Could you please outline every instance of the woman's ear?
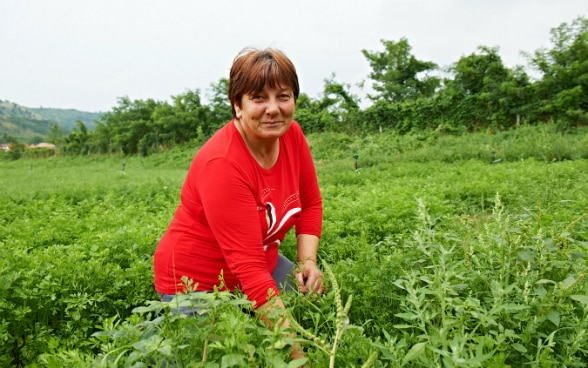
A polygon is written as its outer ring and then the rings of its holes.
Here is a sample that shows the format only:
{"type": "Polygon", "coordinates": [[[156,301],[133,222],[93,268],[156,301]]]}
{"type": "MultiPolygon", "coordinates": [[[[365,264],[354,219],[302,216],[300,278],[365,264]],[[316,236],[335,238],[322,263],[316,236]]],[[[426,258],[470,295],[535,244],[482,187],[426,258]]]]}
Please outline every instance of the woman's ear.
{"type": "Polygon", "coordinates": [[[241,108],[236,104],[234,104],[235,114],[236,118],[239,119],[241,118],[242,114],[241,108]]]}

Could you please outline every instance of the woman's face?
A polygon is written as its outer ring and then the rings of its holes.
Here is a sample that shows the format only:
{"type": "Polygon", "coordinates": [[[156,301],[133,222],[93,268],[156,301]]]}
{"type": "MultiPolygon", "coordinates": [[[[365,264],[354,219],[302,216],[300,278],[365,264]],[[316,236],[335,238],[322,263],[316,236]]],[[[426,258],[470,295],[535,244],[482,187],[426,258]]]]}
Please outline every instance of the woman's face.
{"type": "Polygon", "coordinates": [[[293,92],[291,88],[278,87],[272,88],[266,85],[264,89],[258,93],[244,95],[241,100],[241,108],[235,104],[236,117],[240,122],[243,129],[250,139],[277,139],[287,131],[291,124],[295,109],[295,101],[293,92]]]}

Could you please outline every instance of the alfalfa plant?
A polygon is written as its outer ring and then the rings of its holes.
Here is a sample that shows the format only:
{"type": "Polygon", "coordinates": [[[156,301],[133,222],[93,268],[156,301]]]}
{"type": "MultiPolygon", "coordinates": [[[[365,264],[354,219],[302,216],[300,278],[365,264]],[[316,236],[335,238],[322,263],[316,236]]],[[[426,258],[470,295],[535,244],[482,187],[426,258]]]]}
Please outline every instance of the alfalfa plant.
{"type": "MultiPolygon", "coordinates": [[[[352,303],[352,295],[349,295],[345,304],[343,306],[340,289],[335,276],[330,266],[327,262],[323,261],[323,268],[332,289],[334,295],[336,308],[336,316],[334,320],[334,334],[332,341],[328,342],[315,334],[309,331],[299,324],[289,311],[290,322],[293,328],[299,332],[304,337],[309,340],[318,348],[330,357],[329,367],[334,368],[338,345],[345,330],[355,329],[359,328],[349,323],[348,313],[352,303]]],[[[377,353],[373,352],[362,366],[362,368],[370,367],[375,361],[377,357],[377,353]]]]}

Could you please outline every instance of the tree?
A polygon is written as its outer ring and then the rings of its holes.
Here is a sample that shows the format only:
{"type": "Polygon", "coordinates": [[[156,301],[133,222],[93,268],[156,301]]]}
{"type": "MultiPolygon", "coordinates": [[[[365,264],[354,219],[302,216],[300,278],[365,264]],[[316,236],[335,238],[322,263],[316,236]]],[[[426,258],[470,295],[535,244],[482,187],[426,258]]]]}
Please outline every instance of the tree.
{"type": "Polygon", "coordinates": [[[156,147],[156,141],[157,132],[153,117],[155,110],[168,103],[153,100],[153,99],[131,101],[128,97],[123,97],[118,99],[118,106],[114,107],[112,111],[105,113],[97,123],[96,129],[97,135],[95,142],[102,151],[112,152],[114,150],[119,150],[126,154],[132,154],[140,152],[146,154],[148,150],[156,147]]]}
{"type": "Polygon", "coordinates": [[[552,50],[541,49],[537,50],[531,60],[532,64],[537,68],[542,75],[542,79],[535,84],[535,98],[542,103],[535,109],[539,112],[538,118],[542,120],[553,118],[572,124],[588,124],[588,18],[579,17],[570,24],[564,23],[558,27],[551,30],[551,39],[553,46],[552,50]]]}
{"type": "Polygon", "coordinates": [[[198,132],[202,130],[203,126],[208,123],[209,113],[208,107],[203,105],[201,99],[199,90],[195,90],[193,91],[188,91],[183,94],[173,97],[174,103],[173,108],[174,112],[174,116],[176,120],[175,125],[177,129],[176,143],[182,144],[198,137],[198,132]]]}
{"type": "Polygon", "coordinates": [[[336,82],[334,73],[330,78],[324,80],[325,85],[323,93],[325,101],[328,101],[330,106],[336,106],[334,109],[348,113],[359,109],[359,101],[358,97],[351,94],[349,85],[336,82]]]}
{"type": "Polygon", "coordinates": [[[478,47],[479,53],[473,53],[468,56],[463,57],[451,68],[454,73],[454,78],[452,84],[452,88],[466,95],[478,95],[484,93],[491,93],[499,89],[500,84],[508,78],[508,70],[504,65],[500,56],[499,56],[497,47],[492,48],[483,46],[478,47]]]}
{"type": "Polygon", "coordinates": [[[63,129],[59,124],[55,123],[49,128],[49,130],[47,134],[47,142],[51,143],[55,145],[55,152],[56,156],[58,154],[60,149],[64,142],[64,136],[63,129]]]}
{"type": "Polygon", "coordinates": [[[153,119],[155,123],[155,131],[143,140],[143,145],[154,145],[158,148],[163,145],[183,144],[197,138],[201,138],[203,125],[209,120],[209,110],[208,106],[202,105],[199,90],[189,90],[182,94],[176,96],[172,96],[173,101],[173,105],[161,105],[157,107],[153,114],[153,119]]]}
{"type": "Polygon", "coordinates": [[[76,124],[72,130],[65,138],[65,148],[67,152],[77,155],[88,154],[90,153],[90,147],[89,142],[91,133],[86,126],[83,121],[77,119],[76,124]]]}
{"type": "Polygon", "coordinates": [[[379,94],[367,96],[372,100],[376,101],[380,99],[384,99],[392,102],[401,102],[409,100],[415,100],[422,97],[432,97],[440,84],[440,79],[431,75],[427,74],[437,69],[437,65],[432,62],[418,60],[410,53],[411,47],[405,38],[402,38],[397,42],[381,40],[386,50],[382,52],[370,52],[362,50],[363,55],[367,58],[373,71],[368,75],[373,81],[373,89],[379,94]]]}
{"type": "Polygon", "coordinates": [[[92,139],[92,144],[96,149],[98,153],[105,153],[112,154],[114,149],[113,141],[114,135],[114,130],[110,124],[110,120],[106,116],[110,114],[110,111],[102,116],[100,120],[97,122],[92,139]]]}
{"type": "Polygon", "coordinates": [[[359,111],[359,99],[349,91],[349,85],[339,83],[335,81],[335,74],[324,80],[324,86],[322,94],[318,99],[311,99],[307,94],[301,93],[298,98],[295,117],[302,127],[306,133],[334,130],[339,130],[349,122],[351,116],[359,111]]]}
{"type": "Polygon", "coordinates": [[[499,101],[500,108],[506,116],[513,117],[514,115],[514,126],[518,127],[523,119],[528,120],[531,112],[530,109],[530,103],[533,101],[531,97],[531,91],[532,85],[528,74],[527,74],[522,66],[518,66],[511,70],[508,80],[503,82],[500,87],[501,95],[499,101]]]}
{"type": "Polygon", "coordinates": [[[335,119],[324,106],[323,101],[316,99],[312,99],[305,93],[300,93],[296,103],[295,119],[300,125],[305,133],[321,132],[335,129],[335,119]]]}
{"type": "Polygon", "coordinates": [[[479,46],[478,52],[460,58],[450,69],[454,76],[452,80],[446,81],[446,87],[440,94],[438,99],[449,119],[470,130],[490,125],[501,126],[513,124],[516,120],[516,115],[521,113],[520,107],[524,101],[524,90],[528,84],[528,78],[522,69],[518,68],[515,72],[505,67],[496,47],[479,46]]]}
{"type": "Polygon", "coordinates": [[[203,131],[209,136],[221,127],[232,118],[232,114],[231,105],[228,99],[228,95],[229,79],[222,77],[218,82],[211,84],[207,96],[209,100],[210,115],[210,119],[204,127],[203,131]]]}

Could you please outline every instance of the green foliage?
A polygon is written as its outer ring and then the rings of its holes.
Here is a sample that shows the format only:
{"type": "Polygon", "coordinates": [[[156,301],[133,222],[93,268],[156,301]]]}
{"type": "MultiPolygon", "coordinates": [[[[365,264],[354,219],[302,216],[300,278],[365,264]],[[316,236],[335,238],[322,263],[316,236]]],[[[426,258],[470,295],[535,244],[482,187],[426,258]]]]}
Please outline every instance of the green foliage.
{"type": "MultiPolygon", "coordinates": [[[[47,133],[52,123],[50,120],[38,120],[24,117],[0,116],[0,135],[3,136],[9,135],[15,137],[20,142],[28,142],[36,137],[43,136],[47,133]]],[[[6,140],[0,138],[0,141],[6,142],[6,140]]]]}
{"type": "Polygon", "coordinates": [[[432,62],[419,60],[414,56],[410,54],[411,47],[406,38],[401,38],[398,42],[383,40],[381,42],[386,50],[382,52],[370,52],[366,50],[362,50],[363,55],[367,58],[372,70],[370,77],[374,81],[373,89],[379,93],[377,95],[369,97],[373,100],[383,100],[395,103],[399,103],[424,97],[431,97],[440,83],[440,79],[426,74],[438,68],[436,64],[432,62]]]}
{"type": "MultiPolygon", "coordinates": [[[[310,134],[308,138],[316,162],[324,203],[324,227],[319,254],[328,284],[328,293],[315,299],[294,293],[281,294],[296,323],[297,338],[286,338],[280,329],[269,330],[247,312],[248,304],[244,296],[217,292],[195,302],[179,297],[172,303],[160,303],[152,286],[152,256],[158,240],[175,212],[184,175],[199,144],[195,142],[147,157],[93,156],[1,161],[0,202],[0,366],[157,366],[163,361],[198,367],[243,366],[300,366],[304,362],[288,361],[290,344],[300,342],[313,366],[373,367],[558,365],[581,366],[588,359],[587,320],[588,286],[586,264],[588,245],[586,130],[564,133],[553,124],[492,134],[445,135],[434,131],[402,135],[392,132],[354,137],[340,133],[310,134]],[[193,319],[172,313],[172,306],[195,304],[209,315],[193,319]],[[354,154],[358,154],[359,172],[354,171],[354,154]]],[[[295,241],[290,235],[282,245],[284,255],[295,257],[295,241]]]]}
{"type": "MultiPolygon", "coordinates": [[[[47,142],[50,143],[55,144],[58,150],[63,144],[65,140],[64,137],[64,133],[62,127],[57,124],[53,124],[50,128],[47,134],[47,142]]],[[[80,124],[77,125],[80,126],[80,124]]]]}
{"type": "Polygon", "coordinates": [[[102,114],[98,113],[83,112],[71,109],[35,108],[27,108],[8,101],[0,101],[0,135],[10,135],[16,137],[19,142],[36,143],[42,141],[44,136],[48,134],[53,126],[57,124],[61,129],[70,132],[78,120],[83,121],[89,128],[94,130],[95,122],[102,114]]]}
{"type": "Polygon", "coordinates": [[[447,87],[440,94],[439,99],[448,98],[454,101],[460,101],[463,107],[468,106],[467,112],[460,117],[452,116],[453,119],[445,119],[449,121],[454,120],[454,125],[461,126],[468,130],[474,130],[487,126],[499,127],[512,126],[515,121],[514,113],[525,103],[521,95],[526,85],[526,75],[520,71],[518,80],[516,79],[514,73],[504,66],[496,48],[479,47],[480,53],[462,57],[452,69],[454,75],[454,79],[446,82],[447,87]]]}
{"type": "MultiPolygon", "coordinates": [[[[555,364],[565,362],[565,366],[581,366],[587,354],[585,330],[588,323],[588,313],[586,296],[588,270],[585,265],[585,250],[569,241],[567,230],[582,220],[585,214],[568,225],[561,233],[547,234],[532,221],[534,213],[524,213],[513,219],[505,215],[503,207],[497,195],[493,212],[483,229],[476,229],[470,234],[464,233],[465,239],[453,232],[439,231],[421,203],[419,214],[420,227],[400,247],[406,251],[411,261],[394,282],[400,293],[396,296],[400,301],[398,311],[395,315],[400,320],[391,327],[401,331],[402,340],[410,341],[412,348],[402,361],[414,361],[427,366],[505,366],[519,366],[523,364],[555,364]]],[[[464,224],[468,229],[478,219],[467,218],[464,224]]]]}
{"type": "Polygon", "coordinates": [[[72,109],[61,109],[41,107],[37,108],[28,108],[33,112],[43,117],[44,119],[49,120],[61,126],[64,131],[68,133],[76,126],[78,125],[78,121],[82,121],[90,130],[94,130],[96,123],[100,118],[103,113],[101,112],[89,112],[72,109]]]}
{"type": "Polygon", "coordinates": [[[226,81],[221,79],[218,84],[212,86],[213,94],[210,106],[202,104],[199,90],[191,91],[172,97],[173,103],[159,102],[149,99],[145,101],[140,100],[130,101],[127,97],[119,99],[119,105],[110,112],[105,113],[97,125],[95,133],[90,136],[88,140],[92,153],[115,153],[120,152],[126,155],[139,154],[143,156],[162,151],[176,145],[182,145],[194,141],[202,142],[211,135],[230,118],[230,105],[220,102],[218,95],[226,86],[226,81]]]}
{"type": "Polygon", "coordinates": [[[510,69],[504,66],[497,48],[480,46],[477,53],[462,57],[448,69],[450,73],[441,87],[437,78],[427,75],[426,72],[435,70],[435,64],[418,61],[411,53],[407,40],[394,41],[381,41],[386,49],[381,52],[362,51],[372,67],[370,77],[374,82],[374,89],[378,94],[369,97],[375,102],[360,113],[355,124],[367,128],[372,132],[379,128],[391,128],[403,133],[425,129],[440,129],[447,133],[459,133],[489,129],[507,129],[518,126],[522,123],[535,124],[554,121],[563,128],[585,126],[588,121],[588,90],[586,84],[586,77],[588,69],[588,20],[579,16],[571,25],[565,23],[552,30],[553,49],[538,49],[530,62],[543,74],[541,79],[533,82],[520,65],[510,69]]]}
{"type": "Polygon", "coordinates": [[[118,171],[120,166],[94,164],[91,168],[86,162],[46,160],[41,164],[37,161],[28,168],[9,166],[2,169],[11,177],[3,179],[2,187],[6,189],[0,200],[0,247],[3,255],[0,266],[3,283],[0,289],[0,306],[3,323],[3,349],[0,360],[3,366],[26,364],[35,360],[40,351],[51,352],[58,348],[87,349],[86,339],[95,329],[95,324],[108,316],[128,316],[133,308],[144,300],[154,298],[155,294],[149,281],[152,270],[151,257],[155,244],[163,229],[162,224],[172,216],[168,209],[178,196],[165,186],[158,175],[166,175],[161,169],[152,177],[145,171],[136,179],[145,183],[142,187],[128,186],[128,181],[133,174],[133,168],[127,168],[125,175],[118,171]]]}
{"type": "Polygon", "coordinates": [[[579,17],[570,24],[564,23],[551,31],[553,48],[549,50],[541,49],[536,51],[532,60],[533,64],[543,75],[542,79],[534,85],[534,91],[537,101],[535,115],[539,118],[544,119],[556,116],[564,124],[568,126],[581,125],[588,123],[588,82],[587,78],[588,72],[588,19],[579,17]]]}
{"type": "MultiPolygon", "coordinates": [[[[90,132],[87,126],[83,122],[78,120],[76,126],[72,130],[70,134],[63,140],[65,144],[63,150],[65,153],[69,153],[77,155],[89,154],[90,150],[90,132]]],[[[56,129],[54,125],[51,131],[53,134],[56,129]]]]}
{"type": "Polygon", "coordinates": [[[330,131],[353,131],[354,122],[359,112],[359,99],[349,91],[350,86],[339,83],[335,81],[335,74],[328,79],[326,79],[324,89],[321,97],[313,100],[308,95],[301,93],[297,101],[295,118],[300,124],[305,133],[312,133],[330,131]]]}
{"type": "MultiPolygon", "coordinates": [[[[157,148],[158,143],[159,132],[155,127],[156,110],[168,108],[168,103],[155,101],[151,99],[145,101],[139,100],[131,101],[127,96],[119,99],[119,106],[115,107],[112,112],[105,113],[98,123],[94,140],[97,148],[98,152],[108,152],[110,153],[119,151],[127,155],[140,153],[145,155],[150,147],[157,148]]],[[[165,127],[165,122],[160,123],[165,127]]],[[[167,130],[161,133],[167,133],[167,130]]]]}
{"type": "MultiPolygon", "coordinates": [[[[109,321],[94,336],[94,344],[103,351],[95,358],[93,366],[110,366],[118,361],[130,364],[141,362],[153,365],[170,364],[193,367],[237,366],[241,367],[288,366],[287,361],[289,354],[287,347],[293,343],[295,339],[283,337],[282,329],[269,330],[263,326],[249,313],[243,313],[249,310],[250,304],[243,296],[236,296],[226,292],[217,292],[198,296],[195,300],[192,295],[180,295],[169,303],[151,302],[145,307],[137,307],[134,312],[138,314],[125,321],[123,329],[109,321]],[[199,316],[195,318],[189,318],[177,312],[177,308],[188,308],[199,316]]],[[[54,359],[57,357],[48,355],[43,359],[54,359]]],[[[295,367],[300,365],[289,365],[295,367]]]]}
{"type": "Polygon", "coordinates": [[[218,82],[211,84],[208,93],[209,105],[211,113],[209,117],[210,121],[207,125],[207,129],[203,129],[204,136],[210,136],[223,125],[232,118],[232,111],[230,103],[228,100],[228,94],[229,80],[226,78],[220,78],[218,82]]]}

